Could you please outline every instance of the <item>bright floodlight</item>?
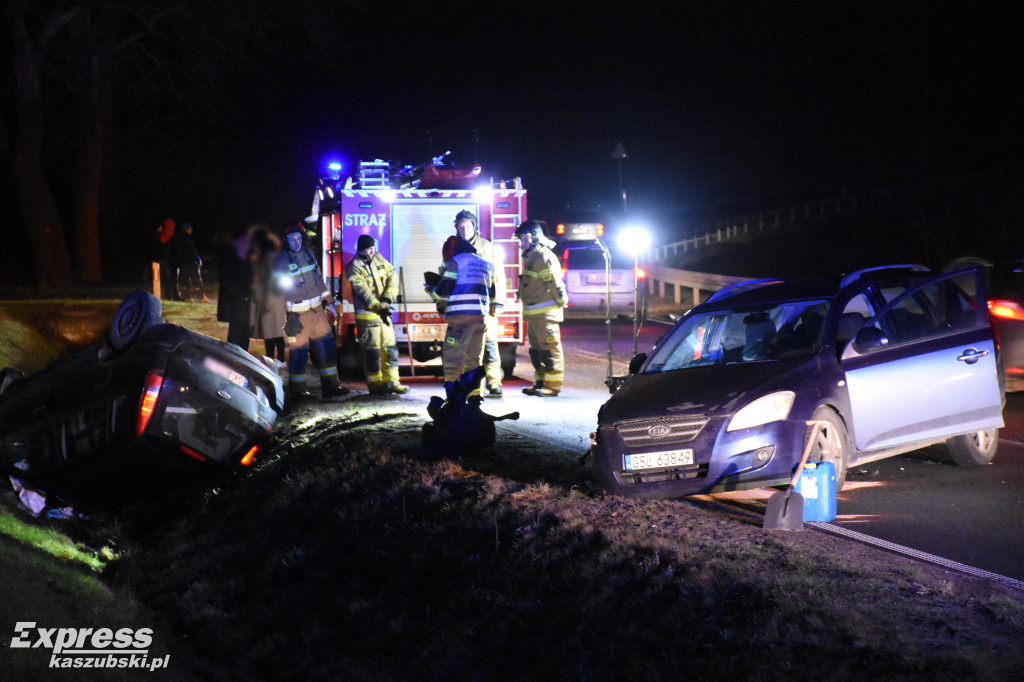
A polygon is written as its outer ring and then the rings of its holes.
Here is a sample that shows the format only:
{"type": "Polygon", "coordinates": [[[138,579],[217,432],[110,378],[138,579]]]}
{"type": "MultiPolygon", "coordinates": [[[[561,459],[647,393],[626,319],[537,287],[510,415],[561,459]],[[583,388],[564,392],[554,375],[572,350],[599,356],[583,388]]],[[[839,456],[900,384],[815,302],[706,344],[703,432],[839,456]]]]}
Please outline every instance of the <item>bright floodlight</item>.
{"type": "Polygon", "coordinates": [[[397,195],[395,191],[391,189],[386,189],[381,192],[381,196],[382,200],[388,203],[394,201],[397,195]]]}
{"type": "Polygon", "coordinates": [[[637,255],[647,251],[651,245],[651,238],[650,234],[646,228],[634,225],[623,228],[618,235],[617,242],[620,248],[632,255],[637,255]]]}
{"type": "Polygon", "coordinates": [[[493,196],[493,189],[487,185],[483,185],[476,187],[473,193],[474,198],[481,203],[490,203],[493,196]]]}

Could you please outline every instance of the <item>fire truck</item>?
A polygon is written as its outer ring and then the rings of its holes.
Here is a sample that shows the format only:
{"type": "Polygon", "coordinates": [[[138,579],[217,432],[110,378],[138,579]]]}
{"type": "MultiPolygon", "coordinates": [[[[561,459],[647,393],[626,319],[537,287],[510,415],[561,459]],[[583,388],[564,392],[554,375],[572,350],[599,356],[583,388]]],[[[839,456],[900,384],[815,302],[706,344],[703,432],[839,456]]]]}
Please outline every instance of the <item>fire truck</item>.
{"type": "Polygon", "coordinates": [[[362,366],[356,354],[354,309],[351,288],[345,276],[345,265],[355,256],[358,237],[366,233],[378,241],[378,251],[394,266],[400,277],[400,298],[393,308],[392,323],[402,357],[400,363],[415,373],[417,365],[438,365],[447,325],[424,285],[426,272],[438,273],[442,263],[442,245],[454,233],[454,216],[465,208],[478,216],[480,235],[503,252],[507,297],[498,323],[500,360],[506,379],[512,375],[516,361],[516,351],[525,334],[521,304],[515,298],[522,266],[518,240],[513,233],[527,215],[527,193],[518,179],[496,183],[480,180],[480,166],[464,170],[425,165],[413,173],[409,167],[395,170],[389,161],[360,162],[357,175],[343,179],[334,175],[320,180],[309,222],[316,221],[316,236],[324,275],[331,290],[342,304],[335,325],[342,352],[341,364],[350,368],[362,366]]]}

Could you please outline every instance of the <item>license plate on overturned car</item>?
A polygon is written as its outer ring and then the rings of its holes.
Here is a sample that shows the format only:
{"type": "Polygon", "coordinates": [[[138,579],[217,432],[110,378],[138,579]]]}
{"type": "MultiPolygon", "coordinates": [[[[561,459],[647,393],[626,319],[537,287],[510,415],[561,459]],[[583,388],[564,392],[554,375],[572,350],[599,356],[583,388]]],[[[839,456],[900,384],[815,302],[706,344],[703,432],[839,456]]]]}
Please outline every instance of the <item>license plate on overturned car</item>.
{"type": "Polygon", "coordinates": [[[203,364],[205,368],[241,387],[246,388],[248,385],[248,378],[226,366],[226,365],[211,357],[208,356],[203,359],[203,364]]]}
{"type": "Polygon", "coordinates": [[[675,450],[631,455],[623,455],[623,470],[638,470],[670,467],[675,466],[692,465],[694,461],[694,451],[690,449],[675,450]]]}

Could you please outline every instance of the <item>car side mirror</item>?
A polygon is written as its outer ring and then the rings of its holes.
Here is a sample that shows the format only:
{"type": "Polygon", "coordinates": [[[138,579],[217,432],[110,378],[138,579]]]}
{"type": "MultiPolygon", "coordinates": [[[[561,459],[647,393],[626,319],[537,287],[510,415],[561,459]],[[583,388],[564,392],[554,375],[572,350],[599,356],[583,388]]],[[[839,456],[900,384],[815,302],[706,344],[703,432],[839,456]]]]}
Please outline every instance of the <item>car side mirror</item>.
{"type": "Polygon", "coordinates": [[[628,370],[630,375],[634,375],[638,373],[643,364],[648,357],[646,353],[639,353],[631,359],[628,370]]]}
{"type": "Polygon", "coordinates": [[[861,329],[857,334],[854,341],[854,348],[859,353],[865,353],[885,346],[890,342],[881,330],[873,326],[869,326],[861,329]]]}

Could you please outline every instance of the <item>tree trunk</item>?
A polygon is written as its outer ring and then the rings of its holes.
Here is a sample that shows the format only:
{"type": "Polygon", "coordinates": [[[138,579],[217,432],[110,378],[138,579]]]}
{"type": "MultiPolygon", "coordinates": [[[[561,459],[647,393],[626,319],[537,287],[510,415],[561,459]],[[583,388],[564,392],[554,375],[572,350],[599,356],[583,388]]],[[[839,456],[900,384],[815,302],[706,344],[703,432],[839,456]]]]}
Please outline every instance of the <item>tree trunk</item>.
{"type": "Polygon", "coordinates": [[[99,226],[100,202],[103,156],[101,98],[96,93],[97,85],[90,88],[89,102],[84,111],[81,133],[82,137],[76,186],[77,202],[76,221],[77,251],[80,268],[79,275],[82,281],[92,283],[102,282],[103,276],[101,258],[99,226]]]}
{"type": "Polygon", "coordinates": [[[65,236],[51,191],[42,169],[42,125],[40,93],[40,68],[27,34],[23,17],[17,14],[12,19],[16,83],[17,117],[14,146],[14,163],[18,197],[35,267],[36,280],[40,286],[57,286],[70,284],[73,280],[69,253],[65,236]]]}

